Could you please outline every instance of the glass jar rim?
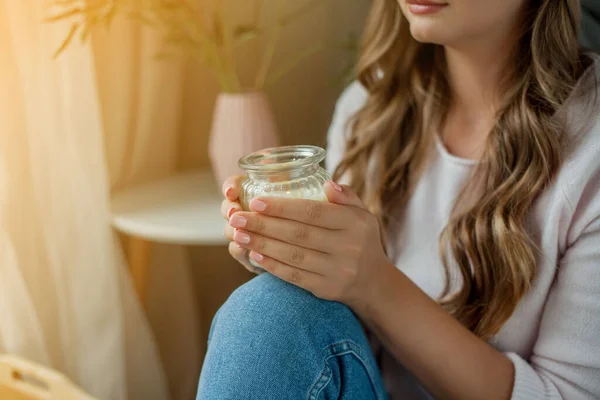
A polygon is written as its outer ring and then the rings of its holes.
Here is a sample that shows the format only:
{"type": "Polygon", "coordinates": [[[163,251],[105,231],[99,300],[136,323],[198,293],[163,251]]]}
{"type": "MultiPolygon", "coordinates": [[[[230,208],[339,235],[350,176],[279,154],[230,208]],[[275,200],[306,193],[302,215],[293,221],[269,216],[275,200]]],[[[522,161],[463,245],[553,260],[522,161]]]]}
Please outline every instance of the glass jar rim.
{"type": "Polygon", "coordinates": [[[238,166],[242,169],[247,171],[262,172],[267,172],[284,171],[306,167],[321,163],[325,158],[326,152],[322,147],[307,145],[296,145],[292,146],[285,146],[269,148],[258,151],[244,156],[238,162],[238,166]],[[275,162],[279,158],[285,157],[298,157],[290,161],[282,162],[275,162]]]}

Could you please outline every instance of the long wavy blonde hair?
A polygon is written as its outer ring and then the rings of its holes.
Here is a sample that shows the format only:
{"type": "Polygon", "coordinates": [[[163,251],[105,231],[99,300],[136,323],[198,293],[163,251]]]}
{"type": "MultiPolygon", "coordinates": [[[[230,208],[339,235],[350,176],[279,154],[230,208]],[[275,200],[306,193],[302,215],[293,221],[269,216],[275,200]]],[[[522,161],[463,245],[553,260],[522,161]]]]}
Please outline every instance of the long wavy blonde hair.
{"type": "MultiPolygon", "coordinates": [[[[514,68],[505,97],[487,141],[484,154],[457,202],[448,224],[440,238],[440,252],[447,274],[446,290],[440,299],[443,306],[466,327],[480,337],[489,338],[499,331],[531,286],[536,272],[535,248],[526,231],[526,219],[532,204],[560,167],[566,127],[554,116],[573,89],[584,68],[584,57],[579,51],[577,42],[580,16],[580,0],[533,0],[526,19],[527,29],[522,34],[514,55],[514,68]],[[449,257],[457,264],[463,279],[460,289],[451,291],[449,257]]],[[[433,138],[447,114],[452,98],[446,72],[443,47],[431,44],[422,44],[413,39],[397,0],[374,0],[366,28],[359,68],[358,79],[368,91],[368,100],[353,118],[344,158],[336,170],[335,177],[349,176],[353,187],[380,221],[383,232],[392,232],[403,216],[397,210],[404,209],[432,148],[433,138]]]]}

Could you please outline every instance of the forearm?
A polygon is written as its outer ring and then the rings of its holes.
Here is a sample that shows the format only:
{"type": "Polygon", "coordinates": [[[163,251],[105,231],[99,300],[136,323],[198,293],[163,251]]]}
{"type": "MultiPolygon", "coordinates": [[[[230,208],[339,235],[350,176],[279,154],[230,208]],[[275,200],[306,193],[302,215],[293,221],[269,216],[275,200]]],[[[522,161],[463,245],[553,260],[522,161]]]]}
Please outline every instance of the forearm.
{"type": "Polygon", "coordinates": [[[506,400],[510,398],[514,376],[514,367],[510,360],[461,325],[394,266],[388,265],[379,269],[381,276],[376,279],[376,290],[372,290],[355,304],[350,305],[382,342],[406,368],[410,370],[436,398],[468,400],[491,399],[506,400]]]}

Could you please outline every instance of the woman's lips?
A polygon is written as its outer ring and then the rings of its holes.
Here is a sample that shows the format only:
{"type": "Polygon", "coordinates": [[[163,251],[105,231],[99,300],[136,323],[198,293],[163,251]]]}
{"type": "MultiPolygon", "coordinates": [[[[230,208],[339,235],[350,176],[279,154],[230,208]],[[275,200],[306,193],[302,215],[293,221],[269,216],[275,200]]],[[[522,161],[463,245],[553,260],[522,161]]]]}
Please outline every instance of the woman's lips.
{"type": "Polygon", "coordinates": [[[442,3],[424,0],[408,0],[407,2],[408,6],[408,10],[412,13],[418,15],[423,15],[437,13],[449,5],[446,3],[442,3]]]}

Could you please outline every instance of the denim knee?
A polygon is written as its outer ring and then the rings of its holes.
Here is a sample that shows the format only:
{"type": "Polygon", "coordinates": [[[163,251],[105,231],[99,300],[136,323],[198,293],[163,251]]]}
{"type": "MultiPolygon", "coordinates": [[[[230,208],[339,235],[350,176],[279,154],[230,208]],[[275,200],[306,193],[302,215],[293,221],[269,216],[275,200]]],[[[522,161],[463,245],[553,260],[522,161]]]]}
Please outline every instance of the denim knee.
{"type": "Polygon", "coordinates": [[[295,335],[303,333],[309,334],[313,331],[317,330],[320,337],[327,336],[328,330],[334,336],[353,336],[362,332],[362,328],[358,320],[349,308],[340,303],[319,299],[309,292],[286,282],[268,273],[264,273],[237,289],[229,298],[221,308],[213,324],[218,322],[229,325],[243,323],[245,329],[252,330],[252,326],[264,333],[270,326],[282,324],[287,326],[286,332],[295,335]]]}
{"type": "Polygon", "coordinates": [[[350,309],[340,303],[320,299],[306,291],[266,273],[255,278],[235,291],[220,309],[213,322],[209,346],[199,384],[198,399],[285,399],[289,398],[308,399],[338,398],[385,399],[385,394],[376,363],[361,325],[350,309]]]}

